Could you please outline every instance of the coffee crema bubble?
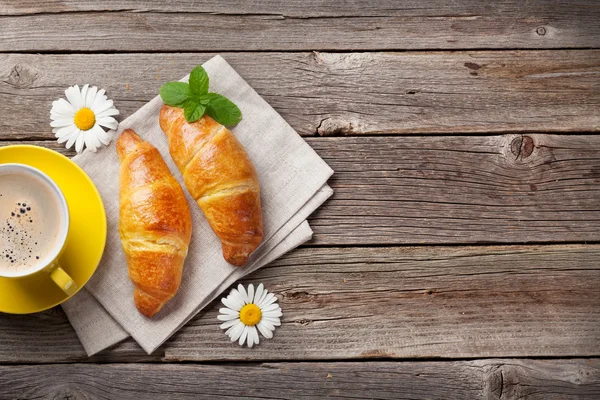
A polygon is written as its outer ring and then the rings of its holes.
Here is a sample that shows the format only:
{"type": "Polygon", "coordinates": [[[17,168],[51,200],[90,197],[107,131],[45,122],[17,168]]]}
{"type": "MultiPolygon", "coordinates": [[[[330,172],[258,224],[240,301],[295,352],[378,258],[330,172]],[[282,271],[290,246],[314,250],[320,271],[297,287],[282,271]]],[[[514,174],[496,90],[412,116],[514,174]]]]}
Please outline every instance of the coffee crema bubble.
{"type": "Polygon", "coordinates": [[[0,174],[0,272],[17,273],[36,268],[39,262],[52,252],[56,247],[61,229],[60,206],[56,195],[50,187],[42,180],[28,174],[14,173],[0,174]]]}

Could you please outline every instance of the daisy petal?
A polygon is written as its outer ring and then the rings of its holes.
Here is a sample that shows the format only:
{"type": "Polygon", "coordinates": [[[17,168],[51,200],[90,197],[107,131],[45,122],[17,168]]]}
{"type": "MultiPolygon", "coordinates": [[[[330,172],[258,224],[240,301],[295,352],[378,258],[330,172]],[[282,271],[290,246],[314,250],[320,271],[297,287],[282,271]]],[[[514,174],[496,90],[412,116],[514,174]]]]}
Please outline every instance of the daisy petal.
{"type": "Polygon", "coordinates": [[[245,326],[241,321],[238,321],[232,328],[231,332],[230,333],[230,338],[232,342],[238,340],[244,330],[245,326]]]}
{"type": "Polygon", "coordinates": [[[271,323],[272,324],[277,327],[281,325],[280,319],[275,317],[269,317],[263,316],[262,320],[260,321],[264,320],[271,323]]]}
{"type": "MultiPolygon", "coordinates": [[[[97,148],[99,148],[102,146],[102,142],[100,140],[99,135],[95,132],[97,131],[93,129],[89,132],[92,137],[93,137],[93,141],[97,148]]],[[[97,126],[96,124],[95,126],[97,126]]]]}
{"type": "Polygon", "coordinates": [[[105,127],[112,130],[116,130],[118,126],[118,123],[116,119],[112,117],[100,117],[96,119],[97,124],[103,127],[105,127]]]}
{"type": "Polygon", "coordinates": [[[220,325],[220,329],[226,329],[230,328],[236,324],[238,322],[235,320],[229,320],[231,321],[226,321],[220,325]]]}
{"type": "Polygon", "coordinates": [[[261,297],[255,304],[257,304],[260,308],[260,305],[269,294],[268,290],[265,289],[261,297]]]}
{"type": "Polygon", "coordinates": [[[53,129],[53,133],[55,133],[55,137],[60,139],[68,135],[73,131],[75,127],[72,125],[68,126],[67,126],[53,129]]]}
{"type": "Polygon", "coordinates": [[[221,321],[228,321],[237,319],[240,317],[237,315],[221,314],[217,316],[217,319],[221,321]]]}
{"type": "Polygon", "coordinates": [[[248,347],[251,348],[253,347],[254,343],[254,337],[252,331],[255,328],[252,326],[250,327],[248,327],[248,347]]]}
{"type": "Polygon", "coordinates": [[[85,138],[84,137],[84,133],[82,132],[83,133],[79,134],[76,140],[75,145],[75,149],[78,154],[79,154],[83,151],[84,147],[84,142],[85,138]]]}
{"type": "Polygon", "coordinates": [[[97,117],[105,117],[119,115],[120,113],[117,109],[113,107],[114,108],[109,108],[109,109],[100,113],[96,113],[97,117]]]}
{"type": "Polygon", "coordinates": [[[82,107],[87,107],[86,105],[87,91],[88,93],[89,84],[85,84],[82,88],[81,91],[82,107]]]}
{"type": "Polygon", "coordinates": [[[277,318],[282,316],[282,312],[280,308],[273,310],[263,311],[263,316],[273,318],[277,318]]]}
{"type": "Polygon", "coordinates": [[[97,147],[94,141],[94,136],[90,135],[89,131],[87,132],[86,132],[82,135],[84,142],[85,147],[91,151],[96,153],[97,147]]]}
{"type": "Polygon", "coordinates": [[[238,288],[237,288],[245,304],[248,304],[248,298],[247,293],[243,285],[239,283],[238,288]]]}
{"type": "Polygon", "coordinates": [[[232,298],[230,297],[234,295],[235,294],[233,293],[238,291],[234,289],[231,289],[231,293],[230,291],[229,294],[225,297],[229,299],[232,298]]]}
{"type": "Polygon", "coordinates": [[[60,98],[52,103],[51,115],[71,118],[75,115],[76,111],[74,107],[70,103],[64,99],[60,98]]]}
{"type": "Polygon", "coordinates": [[[269,304],[271,303],[269,303],[272,299],[276,298],[274,294],[275,293],[268,293],[267,295],[261,302],[261,303],[257,305],[262,308],[263,307],[269,304]]]}
{"type": "Polygon", "coordinates": [[[78,85],[77,85],[69,87],[65,90],[65,94],[69,102],[74,106],[75,110],[79,110],[79,109],[83,108],[83,101],[81,97],[81,93],[78,85]]]}
{"type": "Polygon", "coordinates": [[[259,343],[259,337],[258,332],[255,326],[253,326],[251,331],[254,339],[254,342],[257,346],[259,343]]]}
{"type": "Polygon", "coordinates": [[[59,138],[58,138],[57,142],[60,144],[64,143],[64,142],[68,141],[69,137],[70,139],[70,134],[65,134],[65,135],[59,138]]]}
{"type": "Polygon", "coordinates": [[[98,90],[97,86],[93,86],[91,87],[90,87],[87,93],[85,100],[85,107],[90,108],[96,96],[98,90]]]}
{"type": "Polygon", "coordinates": [[[264,289],[264,285],[262,284],[263,283],[259,284],[256,290],[255,295],[253,301],[254,304],[258,304],[258,302],[262,296],[263,294],[264,289]]]}
{"type": "MultiPolygon", "coordinates": [[[[62,143],[66,142],[71,138],[74,133],[73,132],[77,129],[75,128],[76,129],[71,129],[63,134],[62,132],[60,137],[56,136],[58,137],[58,143],[62,143]]],[[[71,127],[66,127],[69,128],[71,127]]]]}
{"type": "Polygon", "coordinates": [[[263,336],[268,339],[271,339],[273,336],[272,330],[268,328],[264,321],[261,320],[257,326],[258,329],[263,336]]]}
{"type": "Polygon", "coordinates": [[[245,303],[244,302],[244,298],[241,293],[237,290],[233,289],[229,297],[231,298],[231,299],[236,305],[236,306],[240,308],[237,311],[242,308],[245,303]]]}
{"type": "Polygon", "coordinates": [[[263,335],[263,336],[267,337],[263,331],[263,330],[274,331],[275,329],[275,325],[269,321],[264,318],[263,317],[257,326],[263,335]]]}
{"type": "Polygon", "coordinates": [[[53,119],[50,124],[51,127],[63,127],[68,126],[73,124],[74,122],[73,118],[68,118],[62,117],[60,118],[53,118],[53,119]]]}
{"type": "MultiPolygon", "coordinates": [[[[244,326],[244,328],[238,342],[240,346],[244,346],[243,345],[247,337],[250,342],[250,338],[248,334],[248,326],[244,326]]],[[[249,344],[250,346],[250,343],[249,344]]]]}
{"type": "Polygon", "coordinates": [[[251,303],[253,303],[254,299],[254,286],[253,284],[249,284],[247,292],[248,301],[249,305],[251,303]]]}
{"type": "Polygon", "coordinates": [[[265,307],[261,307],[261,311],[264,313],[266,313],[270,311],[274,311],[280,308],[280,307],[276,302],[265,307]]]}
{"type": "Polygon", "coordinates": [[[261,306],[261,308],[265,308],[269,307],[277,302],[278,300],[276,296],[274,296],[270,299],[264,300],[261,306]]]}
{"type": "Polygon", "coordinates": [[[95,107],[91,109],[94,113],[96,115],[100,114],[112,108],[114,108],[113,105],[114,104],[113,100],[105,100],[105,101],[99,104],[93,106],[95,107]]]}
{"type": "Polygon", "coordinates": [[[100,89],[97,93],[92,103],[89,107],[89,108],[93,110],[95,114],[99,114],[94,110],[100,105],[104,103],[107,99],[107,97],[103,94],[105,94],[105,90],[104,89],[100,89]]]}
{"type": "Polygon", "coordinates": [[[242,306],[239,303],[232,299],[231,295],[230,297],[222,298],[222,303],[227,307],[231,309],[239,312],[240,311],[242,306]]]}
{"type": "Polygon", "coordinates": [[[96,124],[91,130],[90,132],[94,132],[93,133],[103,145],[108,145],[112,139],[111,135],[104,131],[100,126],[96,124]]]}
{"type": "Polygon", "coordinates": [[[68,140],[66,144],[66,148],[69,149],[71,148],[77,139],[81,134],[81,131],[78,129],[74,129],[70,134],[68,138],[68,140]]]}
{"type": "Polygon", "coordinates": [[[233,315],[238,316],[239,314],[240,313],[236,311],[228,308],[220,308],[219,311],[222,314],[233,315]]]}

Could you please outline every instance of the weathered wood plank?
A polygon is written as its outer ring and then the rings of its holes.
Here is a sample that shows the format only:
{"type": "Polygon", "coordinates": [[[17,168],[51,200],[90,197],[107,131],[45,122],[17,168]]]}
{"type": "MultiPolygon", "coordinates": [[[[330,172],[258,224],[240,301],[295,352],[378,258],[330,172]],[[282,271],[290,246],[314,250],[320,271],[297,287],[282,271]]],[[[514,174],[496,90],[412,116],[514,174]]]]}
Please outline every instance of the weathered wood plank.
{"type": "Polygon", "coordinates": [[[207,0],[200,3],[194,0],[179,0],[170,4],[160,0],[107,0],[100,2],[89,0],[65,0],[58,2],[50,0],[4,0],[0,9],[0,15],[20,15],[100,11],[127,11],[140,13],[149,12],[222,14],[249,15],[281,15],[285,17],[305,18],[316,17],[383,17],[387,16],[430,17],[491,16],[495,12],[501,12],[520,17],[549,16],[574,20],[574,16],[582,16],[587,12],[595,12],[597,7],[593,2],[581,0],[569,2],[569,9],[559,0],[547,1],[531,0],[526,3],[520,3],[514,0],[506,0],[497,4],[485,4],[472,0],[456,0],[451,3],[441,0],[431,0],[425,5],[417,0],[405,0],[401,2],[386,0],[374,0],[367,2],[356,0],[345,1],[309,0],[289,0],[284,2],[276,0],[267,0],[250,4],[243,0],[207,0]]]}
{"type": "Polygon", "coordinates": [[[553,356],[596,356],[600,354],[600,309],[600,245],[562,246],[367,248],[304,248],[287,255],[244,280],[244,284],[261,282],[278,296],[284,315],[274,339],[261,342],[260,346],[251,350],[230,343],[218,326],[217,316],[220,303],[215,301],[151,356],[146,356],[129,341],[88,360],[62,313],[27,316],[0,315],[0,363],[94,361],[169,361],[300,360],[444,357],[449,358],[553,356]]]}
{"type": "MultiPolygon", "coordinates": [[[[530,134],[526,135],[431,137],[379,137],[307,138],[308,142],[336,172],[329,182],[335,191],[333,197],[309,219],[315,233],[312,244],[320,245],[413,244],[460,244],[494,242],[511,243],[534,242],[599,241],[600,201],[600,136],[530,134]]],[[[53,142],[35,142],[56,149],[61,147],[53,142]]]]}
{"type": "Polygon", "coordinates": [[[309,143],[336,172],[329,182],[335,191],[334,196],[310,218],[316,244],[453,243],[599,241],[600,237],[598,227],[600,217],[600,136],[583,136],[530,134],[476,137],[442,137],[332,138],[328,140],[310,139],[309,143]]]}
{"type": "MultiPolygon", "coordinates": [[[[600,131],[600,50],[584,51],[533,51],[425,53],[233,53],[224,55],[237,71],[302,135],[332,135],[521,132],[543,131],[556,132],[600,131]]],[[[25,55],[21,54],[2,54],[0,61],[0,139],[51,138],[48,115],[53,100],[63,95],[64,88],[76,83],[90,83],[106,88],[125,118],[156,95],[163,82],[181,78],[196,65],[210,58],[212,54],[25,55]]]]}
{"type": "Polygon", "coordinates": [[[273,0],[250,4],[242,1],[226,2],[210,1],[206,2],[116,1],[64,1],[58,2],[9,0],[0,5],[0,51],[141,51],[308,50],[360,50],[503,48],[555,48],[600,46],[600,7],[596,1],[574,0],[569,2],[536,0],[525,2],[514,0],[490,3],[471,0],[448,2],[437,0],[424,3],[414,0],[400,3],[388,0],[331,2],[322,0],[279,2],[273,0]]]}
{"type": "Polygon", "coordinates": [[[528,360],[496,359],[452,362],[302,363],[273,363],[230,365],[172,365],[138,364],[15,366],[0,366],[0,399],[72,399],[106,398],[114,399],[154,399],[206,399],[225,398],[324,399],[440,399],[444,398],[461,399],[504,400],[529,399],[589,399],[600,396],[600,359],[552,360],[528,360]]]}

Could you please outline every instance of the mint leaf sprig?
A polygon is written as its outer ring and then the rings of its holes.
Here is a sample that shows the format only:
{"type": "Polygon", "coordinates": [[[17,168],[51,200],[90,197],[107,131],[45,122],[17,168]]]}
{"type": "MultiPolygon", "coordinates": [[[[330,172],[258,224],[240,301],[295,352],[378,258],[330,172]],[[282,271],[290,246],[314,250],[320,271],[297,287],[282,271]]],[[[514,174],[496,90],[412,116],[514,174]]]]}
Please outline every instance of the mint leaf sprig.
{"type": "Polygon", "coordinates": [[[194,122],[201,118],[205,113],[221,124],[227,126],[232,126],[238,124],[242,118],[241,112],[235,104],[225,97],[219,94],[208,92],[209,84],[209,78],[206,72],[202,66],[196,66],[190,74],[189,83],[179,82],[168,82],[163,85],[160,90],[160,95],[164,103],[168,105],[183,108],[185,119],[190,123],[194,122]]]}

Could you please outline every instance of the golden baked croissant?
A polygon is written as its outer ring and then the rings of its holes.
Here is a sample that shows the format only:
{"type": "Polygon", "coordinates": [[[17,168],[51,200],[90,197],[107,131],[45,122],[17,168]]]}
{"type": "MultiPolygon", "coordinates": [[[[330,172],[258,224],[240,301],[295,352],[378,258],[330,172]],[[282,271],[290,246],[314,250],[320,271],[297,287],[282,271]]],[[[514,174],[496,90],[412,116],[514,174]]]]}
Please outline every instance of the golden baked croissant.
{"type": "Polygon", "coordinates": [[[149,318],[156,314],[176,293],[180,285],[184,262],[187,255],[192,229],[191,213],[182,188],[173,176],[156,148],[139,137],[133,130],[127,129],[122,134],[116,144],[117,151],[120,161],[120,217],[119,230],[123,247],[127,260],[130,280],[134,283],[134,301],[139,312],[149,318]]]}
{"type": "Polygon", "coordinates": [[[243,266],[252,252],[260,245],[263,237],[262,215],[259,184],[256,172],[243,147],[228,129],[206,115],[195,122],[189,124],[185,119],[183,109],[166,105],[161,108],[159,122],[168,139],[171,156],[183,175],[185,185],[202,210],[214,232],[221,241],[223,254],[226,261],[237,266],[243,266]]]}

